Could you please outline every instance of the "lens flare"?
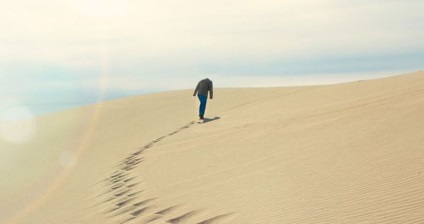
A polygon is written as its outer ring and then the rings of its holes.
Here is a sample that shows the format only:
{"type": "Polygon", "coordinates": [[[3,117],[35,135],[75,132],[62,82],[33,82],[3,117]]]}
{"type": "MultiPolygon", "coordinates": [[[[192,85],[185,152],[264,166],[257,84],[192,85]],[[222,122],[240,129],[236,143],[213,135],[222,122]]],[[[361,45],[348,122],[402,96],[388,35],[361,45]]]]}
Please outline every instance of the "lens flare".
{"type": "Polygon", "coordinates": [[[65,150],[67,151],[63,151],[60,157],[60,158],[59,162],[62,167],[67,168],[71,168],[76,165],[77,161],[77,157],[75,153],[69,150],[65,150]]]}
{"type": "MultiPolygon", "coordinates": [[[[19,212],[6,220],[5,224],[12,224],[19,223],[38,210],[48,199],[52,195],[63,185],[73,169],[77,164],[78,161],[87,149],[93,137],[98,122],[102,114],[103,104],[99,102],[99,104],[94,105],[92,114],[91,115],[92,118],[83,132],[81,133],[83,138],[77,147],[72,151],[63,151],[59,159],[59,164],[65,168],[49,186],[42,192],[39,195],[33,202],[29,204],[19,212]]],[[[98,89],[98,101],[100,102],[104,100],[109,82],[110,64],[110,51],[109,46],[105,44],[102,50],[102,66],[100,83],[98,89]]]]}
{"type": "Polygon", "coordinates": [[[3,103],[0,107],[0,138],[4,141],[14,144],[22,144],[27,142],[31,140],[34,136],[36,132],[37,126],[36,120],[30,110],[22,104],[15,102],[9,102],[3,103]]]}

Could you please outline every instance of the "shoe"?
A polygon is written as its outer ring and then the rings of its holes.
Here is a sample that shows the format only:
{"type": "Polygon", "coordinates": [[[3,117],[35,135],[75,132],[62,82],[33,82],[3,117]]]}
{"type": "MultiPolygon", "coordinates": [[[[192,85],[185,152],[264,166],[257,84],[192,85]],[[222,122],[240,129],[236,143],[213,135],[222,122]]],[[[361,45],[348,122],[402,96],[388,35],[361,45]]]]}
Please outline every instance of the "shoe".
{"type": "Polygon", "coordinates": [[[199,119],[203,120],[205,118],[203,116],[199,116],[199,119]]]}

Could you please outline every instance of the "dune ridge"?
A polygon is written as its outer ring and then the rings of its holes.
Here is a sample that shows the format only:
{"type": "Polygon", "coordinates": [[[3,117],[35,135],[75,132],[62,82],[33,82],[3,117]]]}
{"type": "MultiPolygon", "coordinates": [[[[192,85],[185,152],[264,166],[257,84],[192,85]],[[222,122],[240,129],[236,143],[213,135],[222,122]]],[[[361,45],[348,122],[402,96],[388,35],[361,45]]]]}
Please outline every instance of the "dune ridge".
{"type": "Polygon", "coordinates": [[[0,147],[7,149],[5,156],[12,161],[0,167],[9,184],[0,188],[0,203],[2,223],[167,223],[197,223],[201,224],[246,223],[424,223],[424,155],[422,151],[424,144],[424,72],[417,72],[388,78],[322,86],[267,88],[216,89],[214,100],[208,102],[207,115],[208,119],[204,122],[196,120],[197,100],[190,97],[192,90],[187,90],[138,96],[75,109],[43,117],[37,119],[38,131],[36,137],[25,144],[15,145],[0,140],[0,147]],[[57,185],[51,192],[45,192],[55,181],[57,185]],[[16,171],[6,172],[11,165],[16,171]],[[64,173],[63,180],[56,181],[64,173]]]}

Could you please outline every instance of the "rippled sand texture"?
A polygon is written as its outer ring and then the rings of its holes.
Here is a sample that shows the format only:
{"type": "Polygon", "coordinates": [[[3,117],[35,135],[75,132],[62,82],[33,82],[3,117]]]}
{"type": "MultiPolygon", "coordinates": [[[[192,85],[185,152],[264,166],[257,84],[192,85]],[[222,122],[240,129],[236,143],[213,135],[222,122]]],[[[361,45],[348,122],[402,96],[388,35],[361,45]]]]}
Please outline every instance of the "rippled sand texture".
{"type": "Polygon", "coordinates": [[[424,223],[424,71],[389,78],[323,86],[272,88],[216,89],[215,99],[208,101],[206,121],[199,121],[196,117],[198,103],[189,90],[139,96],[76,109],[37,118],[36,134],[31,140],[19,144],[0,140],[2,152],[0,171],[4,180],[0,186],[0,223],[50,224],[63,223],[111,224],[174,223],[223,224],[268,223],[424,223]]]}

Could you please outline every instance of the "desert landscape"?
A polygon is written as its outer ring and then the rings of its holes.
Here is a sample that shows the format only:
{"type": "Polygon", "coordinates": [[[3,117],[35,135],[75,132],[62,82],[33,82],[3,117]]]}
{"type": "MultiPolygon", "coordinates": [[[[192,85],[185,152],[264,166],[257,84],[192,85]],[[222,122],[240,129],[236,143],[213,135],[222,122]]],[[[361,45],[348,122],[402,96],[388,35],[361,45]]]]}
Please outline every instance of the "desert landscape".
{"type": "Polygon", "coordinates": [[[328,85],[270,88],[216,88],[214,100],[208,100],[206,120],[197,119],[198,100],[192,96],[192,89],[135,96],[49,114],[17,123],[1,122],[2,130],[17,130],[30,124],[35,133],[24,142],[16,143],[4,136],[0,137],[0,171],[2,178],[0,186],[0,224],[119,224],[168,223],[227,224],[352,223],[424,223],[424,71],[378,79],[328,85]]]}

